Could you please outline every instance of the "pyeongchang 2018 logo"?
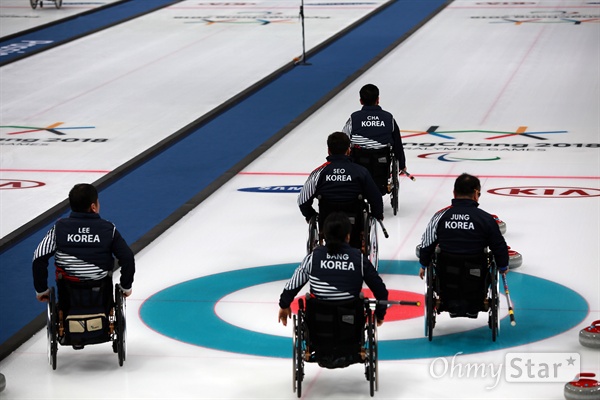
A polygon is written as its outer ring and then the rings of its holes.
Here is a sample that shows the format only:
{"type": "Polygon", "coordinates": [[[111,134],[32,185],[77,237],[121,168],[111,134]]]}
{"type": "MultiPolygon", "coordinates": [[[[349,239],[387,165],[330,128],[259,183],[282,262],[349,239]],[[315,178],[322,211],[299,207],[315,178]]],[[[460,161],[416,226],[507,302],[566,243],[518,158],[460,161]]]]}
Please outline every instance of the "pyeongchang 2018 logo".
{"type": "Polygon", "coordinates": [[[7,146],[25,146],[40,145],[44,146],[50,143],[103,143],[108,141],[108,139],[102,138],[85,138],[75,137],[67,135],[66,131],[75,131],[95,129],[95,126],[64,126],[64,122],[57,122],[44,126],[33,126],[11,125],[0,126],[0,131],[4,132],[0,138],[0,145],[7,146]],[[42,137],[34,134],[41,132],[49,134],[42,137]]]}
{"type": "Polygon", "coordinates": [[[600,196],[600,189],[594,188],[573,187],[553,186],[522,186],[518,187],[508,187],[491,189],[486,192],[497,195],[530,198],[556,198],[565,199],[597,197],[600,196]]]}
{"type": "Polygon", "coordinates": [[[500,154],[510,152],[534,152],[573,148],[599,149],[600,143],[570,143],[563,140],[559,141],[550,141],[548,137],[555,136],[559,137],[569,132],[565,130],[543,130],[535,131],[529,130],[527,126],[520,126],[513,131],[488,130],[478,129],[440,130],[438,126],[433,125],[426,130],[401,130],[402,139],[405,150],[426,150],[427,152],[417,156],[423,159],[434,159],[445,162],[480,161],[485,162],[501,160],[500,154]],[[473,156],[474,151],[496,152],[493,156],[485,155],[473,156]],[[483,140],[476,140],[483,136],[483,140]]]}
{"type": "Polygon", "coordinates": [[[421,136],[428,135],[443,139],[456,139],[455,134],[464,134],[477,133],[486,135],[485,141],[486,140],[490,141],[512,137],[525,137],[541,141],[548,140],[547,135],[567,133],[567,130],[547,131],[528,131],[528,126],[519,126],[515,131],[499,131],[475,129],[447,130],[439,130],[439,126],[430,126],[427,130],[423,131],[407,130],[401,130],[402,138],[405,139],[421,136]]]}

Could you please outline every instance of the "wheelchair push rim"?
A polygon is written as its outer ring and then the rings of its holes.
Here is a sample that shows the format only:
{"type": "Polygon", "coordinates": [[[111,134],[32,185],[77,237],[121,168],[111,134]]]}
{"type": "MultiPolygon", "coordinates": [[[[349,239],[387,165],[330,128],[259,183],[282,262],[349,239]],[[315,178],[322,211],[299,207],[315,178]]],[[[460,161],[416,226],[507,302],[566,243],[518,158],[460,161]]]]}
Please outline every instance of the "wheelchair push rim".
{"type": "Polygon", "coordinates": [[[299,399],[302,395],[302,383],[304,375],[304,364],[303,343],[304,337],[302,327],[303,323],[304,301],[301,299],[297,300],[299,305],[298,314],[293,316],[293,345],[292,370],[292,379],[293,390],[299,399]]]}
{"type": "Polygon", "coordinates": [[[53,370],[56,370],[57,364],[58,338],[57,340],[57,313],[55,289],[52,287],[50,290],[49,299],[47,305],[47,343],[48,361],[53,370]]]}
{"type": "Polygon", "coordinates": [[[115,286],[115,308],[116,330],[116,335],[115,339],[116,347],[116,351],[118,356],[119,366],[123,366],[123,364],[126,359],[126,320],[125,316],[126,310],[126,301],[121,288],[117,283],[115,286]]]}
{"type": "Polygon", "coordinates": [[[500,328],[499,323],[499,281],[498,272],[495,264],[493,264],[491,270],[490,295],[491,302],[490,306],[489,315],[489,326],[491,329],[492,341],[495,342],[499,333],[500,328]]]}
{"type": "Polygon", "coordinates": [[[365,244],[366,246],[365,251],[369,259],[377,271],[378,267],[379,258],[378,251],[378,243],[377,224],[377,220],[366,212],[365,220],[364,235],[365,244]]]}
{"type": "Polygon", "coordinates": [[[399,207],[399,200],[398,196],[399,190],[399,177],[398,179],[399,172],[398,167],[398,163],[392,156],[391,188],[390,196],[391,204],[393,211],[393,215],[397,215],[399,207]]]}
{"type": "Polygon", "coordinates": [[[433,331],[435,324],[435,307],[434,284],[434,268],[431,264],[426,270],[426,284],[425,307],[425,322],[424,326],[425,330],[425,336],[428,337],[429,341],[432,341],[433,335],[433,331]]]}
{"type": "Polygon", "coordinates": [[[366,376],[369,383],[370,395],[372,398],[377,390],[378,392],[378,359],[377,336],[377,325],[376,318],[371,310],[368,310],[367,319],[367,342],[368,346],[367,353],[367,366],[366,364],[367,372],[366,376]]]}
{"type": "Polygon", "coordinates": [[[314,248],[318,246],[320,241],[319,239],[318,220],[318,214],[310,218],[308,229],[307,249],[307,253],[311,253],[314,249],[314,248]]]}

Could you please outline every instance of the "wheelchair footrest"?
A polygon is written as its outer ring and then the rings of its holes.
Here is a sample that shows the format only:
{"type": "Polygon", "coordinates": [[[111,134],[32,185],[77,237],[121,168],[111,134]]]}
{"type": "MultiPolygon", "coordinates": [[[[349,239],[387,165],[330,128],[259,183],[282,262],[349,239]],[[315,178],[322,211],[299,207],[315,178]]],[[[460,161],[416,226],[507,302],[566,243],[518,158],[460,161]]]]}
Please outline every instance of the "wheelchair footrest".
{"type": "Polygon", "coordinates": [[[320,367],[330,369],[344,368],[356,363],[363,362],[362,358],[358,355],[348,355],[344,356],[328,355],[318,357],[317,363],[320,367]]]}

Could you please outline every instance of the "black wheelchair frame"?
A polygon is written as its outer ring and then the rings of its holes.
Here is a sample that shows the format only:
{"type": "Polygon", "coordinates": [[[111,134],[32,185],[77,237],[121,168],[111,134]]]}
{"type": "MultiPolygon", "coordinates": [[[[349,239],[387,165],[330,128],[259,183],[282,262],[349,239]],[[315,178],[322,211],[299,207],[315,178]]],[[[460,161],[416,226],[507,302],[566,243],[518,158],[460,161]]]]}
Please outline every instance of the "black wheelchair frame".
{"type": "MultiPolygon", "coordinates": [[[[355,338],[355,342],[350,344],[356,345],[358,351],[354,354],[345,354],[350,358],[347,365],[326,368],[340,368],[361,362],[365,364],[365,376],[369,383],[371,397],[378,388],[378,358],[377,335],[377,321],[370,304],[376,304],[378,300],[366,299],[359,299],[350,301],[332,302],[336,306],[350,308],[353,314],[344,316],[355,318],[357,312],[364,312],[364,318],[358,327],[362,333],[360,338],[355,338]]],[[[313,350],[315,342],[311,341],[311,335],[308,325],[308,314],[316,306],[312,304],[318,300],[306,295],[306,301],[302,298],[298,299],[299,308],[298,314],[293,316],[293,391],[297,393],[299,399],[302,395],[302,384],[304,377],[304,366],[305,362],[322,364],[320,360],[321,355],[313,350]]]]}
{"type": "Polygon", "coordinates": [[[54,371],[57,366],[57,359],[58,345],[82,348],[87,345],[111,342],[113,350],[118,356],[119,366],[122,366],[126,358],[126,300],[120,285],[116,284],[114,288],[114,297],[110,299],[110,310],[106,313],[96,311],[104,305],[98,305],[89,313],[81,313],[83,309],[72,303],[72,308],[81,310],[65,315],[57,301],[55,288],[51,286],[49,300],[47,306],[47,346],[49,363],[54,371]],[[83,337],[89,328],[99,331],[94,337],[87,338],[83,337]],[[72,333],[70,326],[81,326],[82,332],[72,333]],[[90,327],[101,322],[102,328],[90,327]],[[73,321],[68,320],[68,317],[73,317],[73,321]],[[72,339],[78,335],[78,339],[72,339]]]}
{"type": "Polygon", "coordinates": [[[370,397],[373,397],[379,386],[378,371],[379,373],[378,358],[377,318],[374,312],[374,307],[379,304],[386,305],[400,305],[421,306],[420,302],[393,300],[383,301],[361,297],[353,300],[339,301],[318,300],[308,294],[303,298],[298,299],[298,314],[293,316],[292,361],[293,365],[292,384],[298,398],[302,397],[302,384],[305,376],[304,369],[305,363],[315,363],[324,368],[344,368],[353,364],[364,363],[365,376],[369,384],[370,397]],[[348,336],[348,324],[352,324],[351,330],[354,336],[348,336]],[[347,329],[340,334],[341,324],[346,324],[347,329]],[[321,311],[323,307],[326,311],[323,315],[321,311]]]}
{"type": "MultiPolygon", "coordinates": [[[[356,203],[356,209],[355,214],[360,214],[362,221],[362,229],[355,227],[353,221],[353,234],[360,232],[360,240],[362,243],[361,250],[369,259],[376,269],[378,268],[379,254],[377,224],[381,225],[385,237],[388,237],[387,232],[380,221],[377,221],[370,213],[368,204],[363,199],[358,199],[356,203]],[[363,209],[358,212],[358,205],[363,209]]],[[[321,232],[320,228],[321,218],[321,200],[319,200],[319,209],[320,213],[314,216],[310,219],[308,228],[307,253],[311,253],[315,247],[324,244],[324,236],[321,232]]],[[[331,202],[327,207],[331,210],[337,207],[331,202]]],[[[340,211],[349,211],[344,206],[340,206],[340,211]]],[[[356,215],[350,217],[356,219],[356,215]]],[[[324,218],[328,215],[327,213],[324,218]]]]}
{"type": "MultiPolygon", "coordinates": [[[[32,9],[36,9],[39,4],[40,8],[43,8],[44,4],[44,0],[30,0],[30,4],[32,9]]],[[[62,0],[47,0],[45,1],[54,3],[55,7],[59,10],[62,6],[62,0]]]]}
{"type": "Polygon", "coordinates": [[[398,162],[390,144],[387,148],[379,149],[364,149],[357,147],[351,148],[351,155],[354,162],[363,166],[368,169],[380,190],[382,195],[389,194],[394,216],[397,215],[399,207],[399,171],[398,162]],[[379,171],[383,166],[385,164],[386,173],[382,173],[379,171]]]}
{"type": "MultiPolygon", "coordinates": [[[[425,318],[425,335],[431,342],[433,337],[433,330],[436,324],[436,316],[443,312],[448,312],[454,317],[448,305],[448,296],[444,296],[445,287],[440,274],[442,268],[446,268],[444,261],[440,262],[440,257],[451,257],[455,274],[466,274],[470,270],[476,275],[476,270],[481,271],[480,275],[485,271],[485,276],[479,276],[480,292],[483,297],[480,304],[471,304],[475,312],[488,312],[488,325],[491,330],[492,339],[494,343],[499,333],[499,273],[493,255],[487,251],[482,256],[464,256],[441,254],[437,248],[431,264],[426,270],[425,318]],[[468,270],[469,266],[474,268],[468,270]]],[[[476,318],[477,314],[472,315],[460,314],[454,316],[476,318]]],[[[459,286],[451,288],[456,291],[460,290],[459,286]]],[[[468,303],[470,299],[458,299],[468,303]]]]}

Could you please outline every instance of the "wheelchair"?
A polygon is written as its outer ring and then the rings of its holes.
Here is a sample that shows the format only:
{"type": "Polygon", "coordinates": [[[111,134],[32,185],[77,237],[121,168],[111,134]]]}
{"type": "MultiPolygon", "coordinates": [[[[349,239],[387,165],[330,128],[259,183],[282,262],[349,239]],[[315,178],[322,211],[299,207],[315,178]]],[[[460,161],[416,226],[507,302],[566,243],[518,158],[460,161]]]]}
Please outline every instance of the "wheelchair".
{"type": "Polygon", "coordinates": [[[57,359],[58,345],[65,346],[71,346],[78,350],[88,345],[111,342],[113,350],[118,356],[119,366],[122,366],[126,358],[126,301],[119,283],[114,286],[114,300],[112,290],[112,277],[101,281],[85,282],[71,282],[59,279],[57,283],[59,301],[57,301],[55,288],[51,286],[49,300],[47,306],[47,339],[48,359],[53,371],[57,366],[57,359]]]}
{"type": "Polygon", "coordinates": [[[293,315],[293,389],[299,399],[302,395],[302,384],[304,376],[304,363],[316,363],[321,367],[330,369],[347,367],[353,364],[363,363],[365,368],[365,376],[369,384],[371,397],[378,388],[378,366],[377,325],[376,318],[370,306],[378,301],[361,298],[343,301],[329,301],[319,300],[307,294],[305,299],[298,298],[299,309],[297,315],[293,315]]]}
{"type": "Polygon", "coordinates": [[[351,152],[351,156],[354,162],[363,166],[370,172],[382,195],[390,194],[390,200],[394,215],[396,215],[399,207],[399,200],[398,196],[399,190],[399,170],[398,163],[394,155],[391,145],[386,148],[378,149],[363,149],[359,147],[352,147],[351,152]]]}
{"type": "MultiPolygon", "coordinates": [[[[40,8],[43,8],[44,4],[44,1],[42,0],[30,0],[30,4],[32,9],[36,9],[39,4],[40,8]]],[[[60,9],[62,6],[62,0],[45,0],[48,2],[54,3],[54,6],[58,9],[60,9]]]]}
{"type": "Polygon", "coordinates": [[[298,298],[298,312],[293,317],[292,361],[293,365],[292,384],[298,398],[302,397],[302,383],[304,379],[304,369],[305,363],[317,363],[320,367],[329,369],[344,368],[354,364],[364,363],[365,378],[369,383],[370,396],[373,397],[378,388],[378,354],[377,321],[373,307],[379,304],[388,305],[403,305],[420,307],[421,303],[417,301],[390,300],[384,301],[366,298],[361,293],[360,297],[350,300],[331,301],[320,300],[307,293],[304,298],[298,298]]]}
{"type": "Polygon", "coordinates": [[[491,330],[492,340],[495,342],[499,332],[498,314],[499,310],[499,273],[492,254],[487,250],[479,255],[459,255],[440,252],[439,248],[437,248],[431,264],[426,270],[425,321],[425,336],[431,341],[433,337],[433,330],[436,324],[436,316],[443,312],[449,312],[451,318],[460,317],[477,318],[479,312],[488,312],[488,325],[491,330]]]}
{"type": "Polygon", "coordinates": [[[381,225],[385,238],[389,236],[382,223],[371,216],[368,204],[360,197],[355,201],[343,203],[339,202],[327,202],[318,196],[319,206],[319,214],[313,216],[309,222],[307,245],[307,253],[311,253],[315,247],[324,244],[324,236],[322,232],[323,224],[327,216],[331,213],[337,211],[342,211],[347,214],[352,224],[352,229],[350,243],[352,247],[358,248],[367,256],[376,269],[378,268],[379,255],[378,248],[378,240],[377,223],[381,225]]]}

